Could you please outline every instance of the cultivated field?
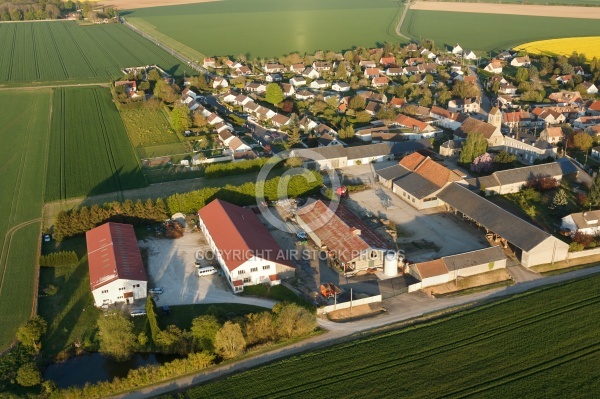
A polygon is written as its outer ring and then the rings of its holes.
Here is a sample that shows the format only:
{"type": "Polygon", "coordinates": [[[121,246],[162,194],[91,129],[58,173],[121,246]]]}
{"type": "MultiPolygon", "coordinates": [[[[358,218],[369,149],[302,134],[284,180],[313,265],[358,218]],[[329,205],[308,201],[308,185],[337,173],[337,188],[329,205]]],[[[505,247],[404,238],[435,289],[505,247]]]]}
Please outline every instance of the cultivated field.
{"type": "MultiPolygon", "coordinates": [[[[445,2],[436,2],[420,1],[411,6],[411,9],[417,10],[438,11],[460,12],[517,15],[540,16],[570,18],[600,19],[600,7],[553,6],[525,4],[500,4],[488,2],[489,3],[467,3],[445,2]]],[[[595,3],[600,6],[600,1],[595,3]]]]}
{"type": "Polygon", "coordinates": [[[551,5],[574,6],[600,6],[600,0],[438,0],[420,0],[419,3],[425,3],[423,2],[432,3],[450,3],[454,4],[459,3],[491,3],[514,4],[532,4],[551,5]]]}
{"type": "Polygon", "coordinates": [[[51,101],[51,91],[42,89],[34,92],[0,91],[0,172],[0,339],[0,351],[4,350],[14,338],[18,326],[32,315],[37,260],[45,182],[46,157],[49,137],[49,125],[51,101]]]}
{"type": "Polygon", "coordinates": [[[203,54],[212,55],[230,55],[249,54],[251,58],[277,56],[297,51],[301,53],[322,50],[338,51],[356,46],[371,46],[388,41],[399,41],[394,31],[402,9],[397,0],[304,0],[300,2],[273,0],[225,0],[216,2],[134,10],[122,13],[126,20],[135,25],[144,22],[140,27],[146,31],[153,29],[203,54]]]}
{"type": "Polygon", "coordinates": [[[189,74],[193,71],[183,65],[175,58],[154,44],[122,25],[114,24],[91,26],[80,26],[74,21],[54,21],[52,22],[10,23],[0,23],[0,85],[37,84],[52,82],[106,82],[111,79],[122,75],[121,68],[125,67],[157,64],[171,74],[180,76],[185,72],[189,74]]]}
{"type": "Polygon", "coordinates": [[[120,113],[132,144],[135,147],[155,146],[161,144],[178,143],[179,139],[171,127],[165,115],[161,109],[122,109],[120,113]]]}
{"type": "Polygon", "coordinates": [[[51,126],[51,138],[45,199],[48,201],[120,191],[140,187],[147,185],[126,133],[124,125],[116,108],[112,102],[109,90],[97,87],[55,89],[53,97],[53,110],[51,126]]]}
{"type": "Polygon", "coordinates": [[[283,360],[192,389],[177,398],[235,397],[254,398],[278,397],[285,398],[301,398],[322,396],[325,391],[337,397],[370,398],[460,398],[465,397],[488,398],[522,398],[529,397],[552,398],[584,398],[595,397],[600,388],[596,365],[600,364],[600,294],[598,290],[600,275],[515,297],[427,323],[381,334],[283,360]]]}
{"type": "Polygon", "coordinates": [[[515,48],[517,51],[524,50],[532,54],[538,54],[559,55],[570,56],[575,51],[581,54],[585,54],[588,60],[590,60],[595,57],[600,58],[600,36],[590,37],[570,38],[546,40],[527,43],[521,45],[515,48]]]}
{"type": "Polygon", "coordinates": [[[485,51],[506,49],[530,41],[575,36],[597,36],[600,32],[599,21],[589,19],[561,18],[510,15],[477,14],[458,12],[430,11],[422,11],[410,9],[401,29],[402,33],[417,40],[421,38],[429,38],[435,40],[437,47],[453,46],[459,43],[462,47],[474,50],[485,51]],[[500,34],[497,27],[502,27],[500,34]]]}

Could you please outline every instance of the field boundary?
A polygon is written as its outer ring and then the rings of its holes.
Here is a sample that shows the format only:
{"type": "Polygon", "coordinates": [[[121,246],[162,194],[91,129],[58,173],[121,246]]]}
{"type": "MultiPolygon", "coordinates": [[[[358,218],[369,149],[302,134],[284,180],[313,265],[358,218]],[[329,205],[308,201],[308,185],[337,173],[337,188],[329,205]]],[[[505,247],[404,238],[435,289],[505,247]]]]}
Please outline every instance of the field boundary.
{"type": "Polygon", "coordinates": [[[457,12],[474,13],[493,14],[516,15],[544,17],[572,18],[587,19],[600,19],[600,7],[586,6],[546,5],[505,3],[459,2],[442,2],[422,1],[414,1],[412,9],[419,11],[436,11],[457,12]]]}

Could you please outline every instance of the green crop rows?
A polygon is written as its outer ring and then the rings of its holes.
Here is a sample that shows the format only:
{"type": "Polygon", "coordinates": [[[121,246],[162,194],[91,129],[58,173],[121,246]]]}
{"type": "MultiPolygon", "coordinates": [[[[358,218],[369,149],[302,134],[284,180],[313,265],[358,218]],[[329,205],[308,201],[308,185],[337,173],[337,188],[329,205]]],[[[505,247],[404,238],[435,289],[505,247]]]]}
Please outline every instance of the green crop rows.
{"type": "Polygon", "coordinates": [[[201,53],[208,55],[230,55],[249,54],[251,58],[277,56],[297,51],[301,53],[322,50],[339,51],[357,46],[373,47],[378,43],[401,40],[394,32],[402,8],[398,0],[312,0],[292,1],[270,0],[226,0],[202,3],[131,10],[125,18],[134,25],[141,20],[140,28],[148,31],[148,26],[154,26],[156,30],[201,53]]]}
{"type": "Polygon", "coordinates": [[[325,393],[342,398],[452,398],[465,397],[488,398],[521,398],[528,397],[551,398],[592,398],[600,391],[600,380],[597,375],[600,358],[600,275],[547,289],[522,295],[439,319],[428,323],[381,334],[284,360],[235,375],[226,379],[194,388],[179,397],[194,398],[220,397],[241,398],[303,398],[321,396],[325,393]]]}
{"type": "Polygon", "coordinates": [[[51,95],[50,91],[41,89],[35,92],[18,92],[14,91],[0,92],[0,173],[0,327],[0,351],[6,348],[14,338],[17,327],[31,315],[34,296],[35,270],[40,235],[40,219],[42,211],[47,149],[49,136],[49,118],[51,95]]]}
{"type": "Polygon", "coordinates": [[[86,81],[97,82],[106,82],[111,79],[122,75],[121,68],[157,64],[172,75],[180,76],[185,72],[189,74],[193,72],[178,60],[151,42],[122,25],[112,24],[93,26],[80,26],[71,20],[50,22],[20,23],[0,24],[0,84],[9,84],[86,81]]]}
{"type": "Polygon", "coordinates": [[[51,142],[49,154],[48,173],[46,184],[46,201],[113,192],[146,186],[147,184],[127,136],[123,123],[117,110],[112,102],[109,90],[97,87],[87,88],[63,88],[55,89],[53,100],[53,113],[51,125],[51,142]]]}
{"type": "Polygon", "coordinates": [[[423,38],[433,39],[438,47],[453,46],[459,43],[462,47],[478,51],[502,50],[527,42],[546,39],[569,37],[594,36],[600,35],[600,28],[597,20],[584,19],[522,16],[518,15],[498,15],[492,14],[433,11],[409,10],[402,26],[402,32],[416,40],[423,38]],[[501,26],[501,33],[497,32],[501,26]]]}

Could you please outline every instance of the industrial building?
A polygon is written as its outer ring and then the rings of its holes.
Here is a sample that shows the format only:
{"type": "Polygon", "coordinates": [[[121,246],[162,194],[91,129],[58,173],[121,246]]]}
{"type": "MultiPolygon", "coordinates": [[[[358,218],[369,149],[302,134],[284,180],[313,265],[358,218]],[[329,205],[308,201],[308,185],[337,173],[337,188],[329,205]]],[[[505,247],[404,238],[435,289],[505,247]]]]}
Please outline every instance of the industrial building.
{"type": "Polygon", "coordinates": [[[253,211],[247,208],[243,208],[221,200],[216,199],[198,211],[200,229],[204,234],[215,257],[222,269],[233,292],[238,293],[243,292],[245,286],[261,284],[268,284],[273,285],[280,284],[282,279],[291,278],[295,276],[295,267],[288,257],[253,211]]]}
{"type": "Polygon", "coordinates": [[[145,299],[147,295],[147,276],[138,245],[134,230],[132,225],[109,222],[86,232],[86,238],[91,290],[94,297],[95,305],[99,307],[121,302],[128,304],[140,299],[145,299]]]}

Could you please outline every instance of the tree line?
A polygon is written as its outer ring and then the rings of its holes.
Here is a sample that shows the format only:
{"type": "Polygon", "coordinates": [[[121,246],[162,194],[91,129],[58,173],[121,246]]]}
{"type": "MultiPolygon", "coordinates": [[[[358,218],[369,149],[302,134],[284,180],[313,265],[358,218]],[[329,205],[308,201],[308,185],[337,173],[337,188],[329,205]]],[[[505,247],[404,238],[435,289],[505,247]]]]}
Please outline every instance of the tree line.
{"type": "Polygon", "coordinates": [[[52,267],[70,266],[78,264],[79,259],[74,251],[59,251],[61,252],[52,253],[45,255],[41,255],[39,259],[39,266],[52,267]]]}

